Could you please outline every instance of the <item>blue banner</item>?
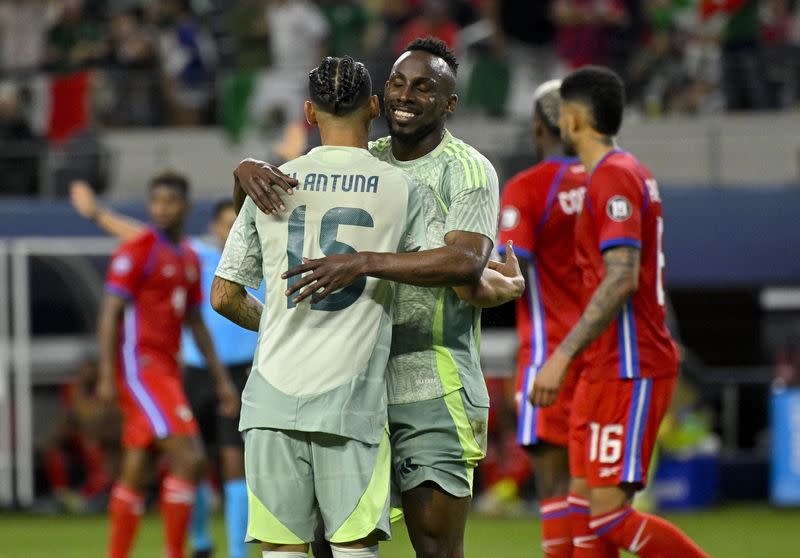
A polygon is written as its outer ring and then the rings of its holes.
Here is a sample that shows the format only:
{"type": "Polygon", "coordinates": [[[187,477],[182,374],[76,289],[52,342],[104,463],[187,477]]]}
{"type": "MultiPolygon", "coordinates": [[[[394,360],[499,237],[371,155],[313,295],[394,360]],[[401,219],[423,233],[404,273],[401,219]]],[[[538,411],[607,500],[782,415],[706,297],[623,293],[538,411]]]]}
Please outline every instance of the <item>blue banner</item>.
{"type": "Polygon", "coordinates": [[[771,399],[771,417],[772,453],[771,476],[771,499],[774,504],[781,505],[800,505],[800,388],[775,390],[771,399]]]}

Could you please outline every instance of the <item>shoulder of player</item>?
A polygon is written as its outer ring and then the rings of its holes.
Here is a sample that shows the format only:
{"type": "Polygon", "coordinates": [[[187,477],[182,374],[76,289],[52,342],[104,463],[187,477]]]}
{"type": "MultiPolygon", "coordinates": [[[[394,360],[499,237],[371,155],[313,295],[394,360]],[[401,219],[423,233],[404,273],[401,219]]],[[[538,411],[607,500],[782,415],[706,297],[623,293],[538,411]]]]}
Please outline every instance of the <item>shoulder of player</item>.
{"type": "Polygon", "coordinates": [[[386,153],[387,153],[391,146],[391,136],[386,136],[370,142],[368,143],[368,149],[373,156],[380,157],[386,153]]]}
{"type": "Polygon", "coordinates": [[[158,242],[158,235],[152,227],[148,226],[144,228],[144,230],[134,237],[120,244],[116,250],[117,253],[129,252],[149,252],[158,242]]]}
{"type": "MultiPolygon", "coordinates": [[[[588,181],[590,186],[600,184],[617,183],[621,180],[632,181],[641,184],[642,178],[637,169],[639,163],[631,156],[625,157],[610,157],[593,170],[588,181]]],[[[622,153],[618,155],[628,155],[622,153]]]]}
{"type": "Polygon", "coordinates": [[[442,154],[445,158],[445,165],[448,171],[456,175],[462,175],[467,177],[469,183],[479,186],[498,182],[496,170],[490,161],[481,153],[473,147],[459,139],[453,137],[443,150],[442,154]]]}
{"type": "Polygon", "coordinates": [[[518,188],[522,187],[527,189],[544,188],[548,188],[562,165],[553,161],[543,161],[535,165],[519,172],[510,178],[506,183],[505,188],[513,187],[518,188]]]}

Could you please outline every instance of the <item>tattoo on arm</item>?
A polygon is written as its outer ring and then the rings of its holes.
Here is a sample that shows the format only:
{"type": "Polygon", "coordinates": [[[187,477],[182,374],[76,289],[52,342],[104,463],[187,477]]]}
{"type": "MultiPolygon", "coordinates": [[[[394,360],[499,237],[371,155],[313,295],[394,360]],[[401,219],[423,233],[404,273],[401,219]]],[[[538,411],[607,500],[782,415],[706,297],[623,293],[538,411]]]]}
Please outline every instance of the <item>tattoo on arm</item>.
{"type": "Polygon", "coordinates": [[[263,308],[263,304],[248,292],[243,286],[216,276],[213,282],[211,295],[214,307],[219,313],[243,328],[258,332],[263,308]]]}
{"type": "Polygon", "coordinates": [[[626,245],[608,250],[603,254],[606,271],[605,276],[591,298],[580,319],[560,345],[560,350],[571,357],[575,357],[600,335],[618,315],[628,298],[635,292],[638,285],[640,250],[626,245]]]}

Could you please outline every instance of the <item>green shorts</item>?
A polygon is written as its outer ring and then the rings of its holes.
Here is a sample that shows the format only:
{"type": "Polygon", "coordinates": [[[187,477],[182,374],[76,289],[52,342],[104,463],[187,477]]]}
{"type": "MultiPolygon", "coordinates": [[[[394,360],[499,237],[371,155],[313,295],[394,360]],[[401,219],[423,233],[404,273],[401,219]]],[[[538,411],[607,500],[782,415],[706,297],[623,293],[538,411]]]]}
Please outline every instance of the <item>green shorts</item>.
{"type": "Polygon", "coordinates": [[[455,497],[466,497],[472,495],[473,473],[479,461],[486,455],[488,408],[472,405],[462,388],[443,397],[411,403],[389,405],[388,412],[394,477],[399,491],[404,492],[430,480],[455,497]]]}
{"type": "Polygon", "coordinates": [[[388,435],[377,445],[371,445],[348,438],[326,433],[263,429],[251,429],[245,432],[245,463],[249,505],[247,542],[261,541],[277,544],[301,544],[313,541],[318,509],[324,521],[326,539],[334,543],[344,543],[362,539],[377,530],[380,539],[390,539],[389,508],[390,476],[390,452],[388,435]]]}

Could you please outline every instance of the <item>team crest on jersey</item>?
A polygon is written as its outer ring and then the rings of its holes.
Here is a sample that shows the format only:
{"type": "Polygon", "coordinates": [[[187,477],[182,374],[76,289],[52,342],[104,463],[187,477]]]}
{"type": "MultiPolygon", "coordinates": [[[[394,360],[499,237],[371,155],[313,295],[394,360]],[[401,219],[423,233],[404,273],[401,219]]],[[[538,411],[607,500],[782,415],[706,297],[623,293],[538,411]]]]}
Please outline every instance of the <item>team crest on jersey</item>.
{"type": "Polygon", "coordinates": [[[197,278],[198,272],[197,274],[197,269],[193,266],[189,265],[186,271],[186,276],[189,282],[195,282],[197,278]]]}
{"type": "Polygon", "coordinates": [[[176,413],[181,420],[185,422],[190,422],[193,417],[191,410],[185,405],[181,405],[176,409],[176,413]]]}
{"type": "Polygon", "coordinates": [[[519,224],[520,216],[520,212],[516,207],[512,206],[506,206],[503,210],[501,217],[501,228],[504,230],[510,230],[515,228],[519,224]]]}
{"type": "Polygon", "coordinates": [[[606,209],[606,212],[609,218],[617,222],[623,222],[630,218],[632,214],[632,205],[626,197],[618,195],[609,199],[606,209]]]}
{"type": "Polygon", "coordinates": [[[116,257],[112,263],[112,270],[115,274],[120,275],[125,275],[130,272],[133,266],[133,263],[131,259],[128,255],[121,255],[116,257]]]}
{"type": "Polygon", "coordinates": [[[164,277],[171,277],[175,275],[176,271],[176,270],[175,266],[170,264],[171,265],[167,265],[163,268],[162,273],[164,277]]]}

